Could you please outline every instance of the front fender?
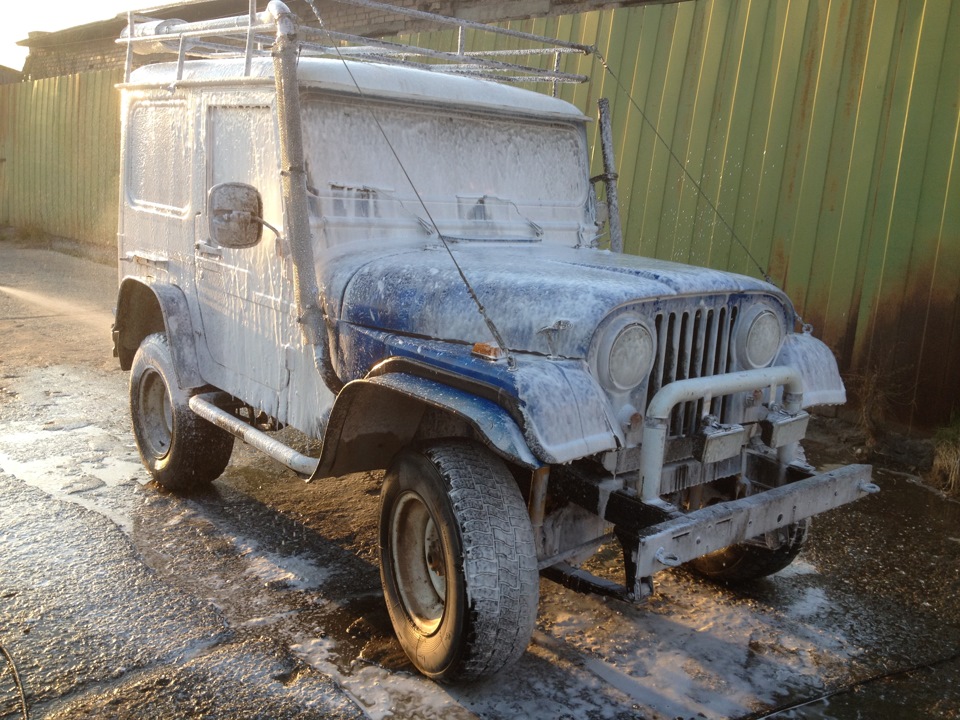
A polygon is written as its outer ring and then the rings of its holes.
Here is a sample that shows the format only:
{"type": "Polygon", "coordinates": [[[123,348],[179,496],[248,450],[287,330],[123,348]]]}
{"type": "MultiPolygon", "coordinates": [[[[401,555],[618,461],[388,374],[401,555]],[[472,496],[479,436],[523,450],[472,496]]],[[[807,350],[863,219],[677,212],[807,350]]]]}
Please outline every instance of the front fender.
{"type": "Polygon", "coordinates": [[[606,395],[590,372],[584,361],[522,356],[517,359],[517,369],[513,372],[516,393],[524,420],[524,434],[529,446],[545,463],[561,464],[616,448],[626,442],[606,395]]]}
{"type": "Polygon", "coordinates": [[[396,452],[413,441],[425,409],[432,408],[443,410],[467,422],[488,445],[512,463],[535,469],[541,464],[527,446],[520,428],[507,411],[490,400],[437,381],[405,373],[391,373],[348,383],[339,394],[330,416],[324,438],[322,455],[313,478],[339,476],[347,473],[386,467],[396,452]]]}
{"type": "Polygon", "coordinates": [[[542,464],[560,464],[623,446],[625,440],[608,398],[583,359],[551,357],[529,353],[513,353],[513,366],[504,361],[490,361],[474,355],[470,345],[416,337],[402,336],[345,324],[340,334],[341,348],[348,347],[351,362],[345,362],[353,377],[385,376],[400,373],[436,381],[442,387],[452,386],[486,399],[496,406],[505,408],[523,435],[526,445],[542,464]]]}
{"type": "Polygon", "coordinates": [[[803,408],[821,405],[843,405],[846,401],[846,394],[835,357],[827,345],[808,333],[790,333],[786,338],[774,365],[791,366],[799,372],[803,387],[803,408]]]}

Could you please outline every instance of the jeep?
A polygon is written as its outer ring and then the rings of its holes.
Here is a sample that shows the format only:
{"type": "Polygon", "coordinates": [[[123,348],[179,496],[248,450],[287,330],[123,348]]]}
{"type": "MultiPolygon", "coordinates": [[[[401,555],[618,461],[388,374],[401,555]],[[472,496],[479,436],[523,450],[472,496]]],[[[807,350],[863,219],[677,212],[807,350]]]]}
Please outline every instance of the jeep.
{"type": "Polygon", "coordinates": [[[384,469],[379,512],[380,573],[386,606],[400,644],[420,673],[445,682],[489,676],[518,659],[529,643],[537,613],[540,576],[632,603],[650,596],[656,572],[681,565],[720,582],[743,582],[787,567],[804,546],[810,517],[877,491],[868,466],[852,465],[818,475],[799,451],[813,405],[844,403],[844,389],[831,351],[802,327],[789,298],[767,281],[600,248],[603,224],[589,164],[587,116],[556,97],[488,79],[506,64],[493,59],[473,73],[442,63],[443,53],[413,67],[388,42],[340,47],[343,37],[300,23],[283,3],[273,0],[264,13],[199,23],[133,18],[122,40],[132,52],[172,50],[178,59],[129,69],[122,90],[122,164],[118,241],[120,278],[113,338],[120,366],[128,371],[133,430],[143,463],[159,485],[176,492],[204,487],[223,473],[238,437],[310,481],[384,469]],[[609,541],[623,546],[623,583],[590,574],[579,565],[609,541]],[[286,426],[322,443],[316,456],[302,454],[270,433],[286,426]]]}

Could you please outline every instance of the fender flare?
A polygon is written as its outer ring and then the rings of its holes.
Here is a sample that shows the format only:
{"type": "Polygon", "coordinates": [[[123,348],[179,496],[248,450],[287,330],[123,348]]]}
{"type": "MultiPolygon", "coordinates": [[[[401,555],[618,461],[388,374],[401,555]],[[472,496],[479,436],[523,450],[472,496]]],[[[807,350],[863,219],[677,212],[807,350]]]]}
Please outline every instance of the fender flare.
{"type": "Polygon", "coordinates": [[[846,403],[846,391],[840,374],[835,356],[828,346],[808,332],[788,334],[773,365],[783,365],[793,367],[800,373],[803,389],[802,409],[819,405],[842,405],[846,403]]]}
{"type": "Polygon", "coordinates": [[[390,373],[348,383],[338,396],[329,418],[324,438],[322,456],[312,479],[335,476],[385,467],[396,452],[414,440],[423,412],[430,408],[443,410],[467,422],[490,448],[512,463],[532,469],[540,467],[541,463],[529,449],[520,428],[508,411],[491,400],[437,381],[405,373],[390,373]]]}
{"type": "Polygon", "coordinates": [[[184,390],[203,386],[205,382],[200,374],[195,335],[186,296],[179,287],[166,283],[146,282],[139,278],[128,277],[122,281],[119,288],[115,323],[113,329],[114,353],[119,359],[122,370],[130,370],[136,349],[147,335],[161,331],[167,334],[178,382],[184,390]]]}

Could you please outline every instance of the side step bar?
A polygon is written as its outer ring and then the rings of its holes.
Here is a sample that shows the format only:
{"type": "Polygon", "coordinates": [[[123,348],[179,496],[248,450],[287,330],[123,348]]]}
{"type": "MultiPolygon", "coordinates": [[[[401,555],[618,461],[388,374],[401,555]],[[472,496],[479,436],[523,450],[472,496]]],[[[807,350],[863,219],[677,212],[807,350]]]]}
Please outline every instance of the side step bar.
{"type": "Polygon", "coordinates": [[[286,466],[302,477],[308,478],[313,476],[319,464],[319,459],[302,454],[237,418],[221,408],[216,404],[226,402],[232,399],[226,393],[216,392],[192,396],[189,401],[189,406],[197,415],[228,432],[286,466]]]}

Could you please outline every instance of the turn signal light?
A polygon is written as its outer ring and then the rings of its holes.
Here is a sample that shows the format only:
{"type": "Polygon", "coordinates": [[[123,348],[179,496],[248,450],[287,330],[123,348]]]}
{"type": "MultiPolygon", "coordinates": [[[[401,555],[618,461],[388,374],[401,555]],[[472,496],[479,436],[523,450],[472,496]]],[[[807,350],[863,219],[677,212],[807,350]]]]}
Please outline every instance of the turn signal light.
{"type": "Polygon", "coordinates": [[[502,348],[498,345],[485,342],[476,342],[472,348],[472,354],[485,359],[493,361],[503,360],[506,356],[502,348]]]}

